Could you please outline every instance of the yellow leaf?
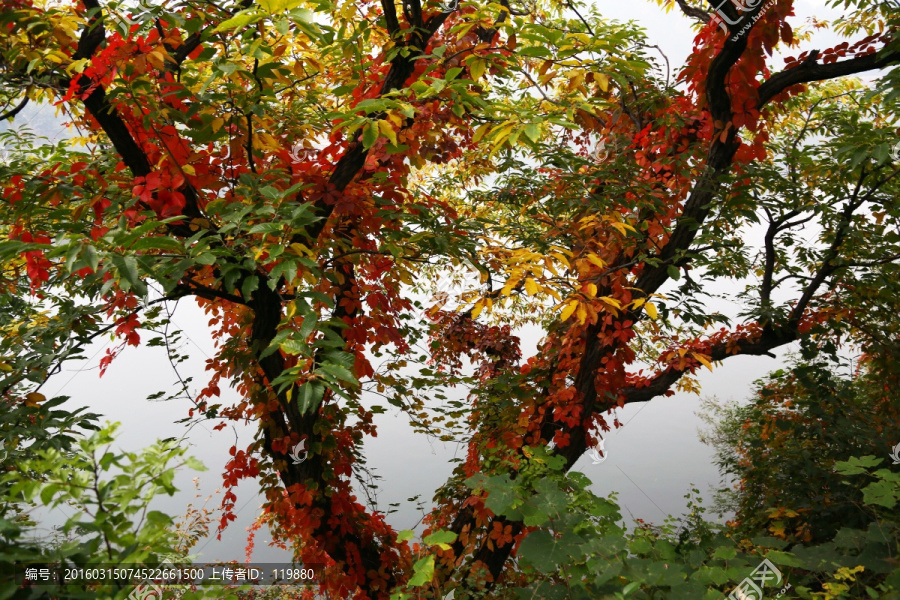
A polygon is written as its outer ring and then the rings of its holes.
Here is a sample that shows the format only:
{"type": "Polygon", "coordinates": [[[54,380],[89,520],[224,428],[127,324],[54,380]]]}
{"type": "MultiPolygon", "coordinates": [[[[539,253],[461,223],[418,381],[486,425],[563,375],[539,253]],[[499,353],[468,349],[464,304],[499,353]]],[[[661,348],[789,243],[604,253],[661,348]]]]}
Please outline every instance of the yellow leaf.
{"type": "Polygon", "coordinates": [[[601,73],[594,73],[594,80],[596,81],[603,92],[608,92],[609,84],[609,80],[607,76],[601,73]]]}
{"type": "Polygon", "coordinates": [[[46,397],[42,394],[37,392],[32,392],[27,394],[25,398],[25,405],[35,407],[46,400],[46,397]]]}
{"type": "Polygon", "coordinates": [[[400,129],[402,127],[404,122],[404,118],[400,115],[396,113],[392,112],[387,115],[387,116],[391,123],[400,129]]]}
{"type": "Polygon", "coordinates": [[[568,304],[561,314],[561,320],[564,321],[568,320],[576,310],[578,307],[578,302],[573,300],[568,303],[568,304]]]}
{"type": "Polygon", "coordinates": [[[8,363],[4,362],[0,362],[0,371],[11,371],[14,369],[8,363]]]}
{"type": "Polygon", "coordinates": [[[212,227],[212,225],[208,219],[202,218],[195,218],[191,219],[189,227],[191,231],[195,232],[201,229],[208,229],[212,227]]]}
{"type": "Polygon", "coordinates": [[[471,318],[476,319],[480,314],[484,308],[484,304],[483,300],[479,300],[474,306],[471,312],[471,318]]]}
{"type": "Polygon", "coordinates": [[[469,69],[472,81],[476,81],[482,76],[485,71],[486,67],[486,60],[479,58],[471,58],[467,61],[468,63],[469,69]]]}
{"type": "Polygon", "coordinates": [[[293,243],[289,246],[299,255],[306,255],[312,258],[315,258],[316,254],[306,246],[298,242],[293,243]]]}
{"type": "Polygon", "coordinates": [[[274,137],[267,133],[261,132],[256,135],[260,143],[264,148],[273,149],[280,149],[280,144],[274,137]]]}
{"type": "Polygon", "coordinates": [[[196,176],[196,172],[193,166],[191,165],[183,165],[181,168],[184,173],[188,175],[195,176],[196,176]]]}
{"type": "Polygon", "coordinates": [[[586,46],[590,46],[593,40],[589,35],[582,33],[572,33],[571,37],[579,41],[586,46]]]}
{"type": "Polygon", "coordinates": [[[55,63],[59,64],[69,59],[67,55],[57,50],[51,50],[44,55],[45,59],[55,63]]]}
{"type": "Polygon", "coordinates": [[[477,128],[473,136],[473,143],[477,143],[484,135],[487,131],[491,123],[485,123],[477,128]]]}
{"type": "Polygon", "coordinates": [[[74,61],[66,68],[66,72],[70,74],[74,73],[82,73],[91,61],[86,58],[74,61]]]}
{"type": "Polygon", "coordinates": [[[264,10],[270,14],[276,14],[284,12],[293,8],[301,4],[300,0],[261,0],[259,3],[264,10]]]}
{"type": "Polygon", "coordinates": [[[491,132],[493,139],[493,146],[490,154],[493,155],[510,137],[516,127],[516,123],[512,122],[508,122],[496,127],[491,132]]]}
{"type": "Polygon", "coordinates": [[[397,137],[396,133],[391,124],[388,120],[378,120],[378,128],[381,134],[388,138],[395,147],[397,144],[397,137]]]}
{"type": "Polygon", "coordinates": [[[651,319],[656,320],[658,316],[657,309],[653,303],[646,302],[645,306],[645,310],[647,314],[651,319]]]}
{"type": "Polygon", "coordinates": [[[634,228],[624,223],[618,222],[612,222],[611,225],[618,230],[617,231],[624,236],[628,230],[634,231],[634,228]]]}
{"type": "Polygon", "coordinates": [[[622,308],[621,302],[614,298],[606,296],[602,296],[602,297],[597,298],[607,304],[612,306],[618,309],[622,308]]]}
{"type": "Polygon", "coordinates": [[[587,259],[593,264],[601,268],[605,268],[605,264],[595,253],[589,253],[587,259]]]}
{"type": "Polygon", "coordinates": [[[145,55],[148,62],[154,67],[158,69],[165,69],[165,61],[166,57],[164,53],[158,50],[153,50],[145,55]]]}
{"type": "Polygon", "coordinates": [[[588,296],[592,298],[596,297],[597,291],[597,287],[594,283],[589,283],[587,287],[587,292],[588,296]]]}
{"type": "Polygon", "coordinates": [[[538,292],[538,285],[531,277],[526,278],[524,286],[527,293],[532,296],[536,295],[538,292]]]}
{"type": "Polygon", "coordinates": [[[696,360],[702,364],[711,371],[713,371],[712,366],[708,359],[704,355],[697,353],[692,353],[692,355],[696,360]]]}
{"type": "Polygon", "coordinates": [[[581,324],[585,323],[587,316],[587,311],[583,305],[579,304],[577,308],[576,313],[578,319],[581,324]]]}
{"type": "Polygon", "coordinates": [[[556,252],[551,252],[551,256],[556,259],[563,264],[568,268],[572,268],[568,260],[562,253],[556,252]]]}

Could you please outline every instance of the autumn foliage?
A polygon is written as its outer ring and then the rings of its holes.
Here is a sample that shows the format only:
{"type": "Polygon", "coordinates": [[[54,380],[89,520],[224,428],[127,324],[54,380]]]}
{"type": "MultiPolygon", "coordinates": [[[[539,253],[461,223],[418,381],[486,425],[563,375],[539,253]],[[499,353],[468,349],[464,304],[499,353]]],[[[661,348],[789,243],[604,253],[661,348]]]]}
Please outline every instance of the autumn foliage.
{"type": "Polygon", "coordinates": [[[804,49],[790,0],[773,2],[744,36],[727,36],[696,3],[677,3],[698,24],[693,53],[671,82],[640,30],[601,19],[602,10],[551,0],[528,4],[277,0],[136,7],[125,3],[2,3],[0,76],[13,118],[28,101],[53,104],[78,134],[71,144],[22,155],[1,169],[4,288],[29,294],[35,304],[19,309],[51,315],[41,329],[24,323],[7,336],[5,395],[33,391],[74,348],[111,329],[122,343],[100,361],[104,371],[127,345],[140,345],[159,320],[158,304],[192,296],[204,310],[218,345],[202,388],[190,397],[189,417],[257,422],[257,437],[233,451],[226,469],[222,528],[234,519],[235,485],[256,478],[268,498],[260,520],[304,562],[329,565],[321,586],[340,598],[441,597],[450,590],[507,590],[545,577],[509,561],[525,541],[549,538],[537,498],[554,497],[541,479],[559,480],[614,422],[610,409],[698,387],[696,374],[736,355],[764,355],[795,341],[839,342],[855,324],[849,295],[877,279],[895,290],[899,215],[890,117],[895,97],[891,74],[870,87],[842,77],[891,67],[900,61],[891,6],[849,3],[834,31],[850,40],[824,52],[804,49]],[[413,543],[357,498],[353,483],[364,438],[376,434],[373,390],[410,415],[420,431],[466,439],[468,456],[436,498],[422,544],[413,543]],[[455,310],[418,304],[430,280],[464,264],[476,269],[478,283],[459,291],[455,310]],[[516,328],[531,322],[546,332],[536,355],[524,357],[516,328]],[[464,405],[441,401],[440,389],[460,382],[469,386],[464,405]],[[722,292],[737,310],[725,315],[705,305],[703,295],[722,292]],[[310,455],[301,464],[289,460],[290,449],[304,439],[310,455]],[[223,406],[218,398],[228,385],[241,395],[237,404],[223,406]],[[797,56],[776,68],[774,50],[797,56]],[[801,243],[798,227],[815,232],[801,243]]]}

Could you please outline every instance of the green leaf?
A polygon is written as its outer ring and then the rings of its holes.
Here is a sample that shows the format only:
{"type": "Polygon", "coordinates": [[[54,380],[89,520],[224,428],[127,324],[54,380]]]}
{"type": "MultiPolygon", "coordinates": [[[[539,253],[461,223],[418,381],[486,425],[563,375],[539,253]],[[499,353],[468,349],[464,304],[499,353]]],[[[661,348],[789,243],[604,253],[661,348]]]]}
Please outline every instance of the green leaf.
{"type": "Polygon", "coordinates": [[[193,258],[194,262],[201,265],[211,265],[216,263],[217,259],[215,255],[209,252],[205,252],[193,258]]]}
{"type": "Polygon", "coordinates": [[[531,46],[517,51],[517,54],[528,57],[545,57],[550,56],[551,52],[546,48],[542,46],[531,46]]]}
{"type": "Polygon", "coordinates": [[[737,555],[737,551],[735,547],[731,546],[723,546],[716,548],[712,555],[713,557],[725,560],[729,560],[735,558],[737,555]]]}
{"type": "Polygon", "coordinates": [[[521,543],[518,556],[527,564],[545,574],[556,572],[562,566],[570,562],[569,553],[577,550],[577,542],[583,542],[580,537],[566,533],[560,539],[544,529],[530,532],[521,543]]]}
{"type": "Polygon", "coordinates": [[[166,237],[144,237],[133,243],[131,247],[134,250],[166,250],[176,252],[184,252],[184,246],[174,239],[166,237]]]}
{"type": "Polygon", "coordinates": [[[317,409],[321,401],[324,396],[325,388],[323,384],[316,382],[307,382],[299,387],[297,396],[298,408],[301,414],[306,414],[317,409]]]}
{"type": "Polygon", "coordinates": [[[894,508],[897,504],[899,488],[895,483],[886,480],[882,480],[870,484],[863,488],[863,499],[866,504],[883,506],[890,509],[894,508]]]}
{"type": "Polygon", "coordinates": [[[46,507],[50,506],[53,499],[60,487],[56,485],[49,485],[42,489],[40,495],[41,503],[46,507]]]}
{"type": "Polygon", "coordinates": [[[279,14],[298,6],[301,4],[301,0],[260,0],[259,4],[264,10],[270,14],[279,14]]]}
{"type": "Polygon", "coordinates": [[[259,233],[270,234],[278,233],[282,231],[282,224],[277,222],[264,222],[252,226],[248,231],[249,234],[255,234],[259,233]]]}
{"type": "Polygon", "coordinates": [[[145,287],[139,276],[137,260],[135,256],[131,255],[126,256],[115,254],[112,257],[112,261],[119,273],[121,279],[124,279],[129,285],[123,287],[129,289],[133,289],[136,293],[141,294],[145,291],[145,287]]]}
{"type": "Polygon", "coordinates": [[[634,539],[630,542],[629,547],[630,551],[636,554],[646,554],[650,552],[652,548],[652,544],[651,541],[644,537],[641,537],[634,539]]]}
{"type": "Polygon", "coordinates": [[[247,9],[241,11],[234,16],[219,24],[213,31],[216,33],[224,31],[228,31],[242,28],[261,19],[262,15],[257,11],[253,9],[247,9]]]}
{"type": "Polygon", "coordinates": [[[473,489],[481,489],[489,493],[485,502],[485,506],[490,510],[496,514],[501,514],[513,505],[517,498],[515,491],[515,485],[507,474],[488,477],[482,474],[478,474],[466,480],[466,484],[473,489]]]}
{"type": "Polygon", "coordinates": [[[622,595],[627,596],[633,591],[640,587],[640,582],[631,582],[623,588],[622,595]]]}
{"type": "Polygon", "coordinates": [[[362,139],[364,148],[367,149],[371,148],[376,142],[378,138],[378,130],[372,122],[368,122],[364,125],[362,139]]]}
{"type": "Polygon", "coordinates": [[[834,468],[837,473],[844,475],[853,475],[865,473],[872,468],[883,462],[883,459],[869,455],[861,457],[852,457],[845,461],[839,461],[835,462],[834,468]]]}
{"type": "Polygon", "coordinates": [[[448,550],[451,548],[449,544],[454,542],[458,536],[455,533],[444,530],[440,530],[424,538],[425,544],[438,546],[443,550],[448,550]]]}
{"type": "Polygon", "coordinates": [[[446,72],[445,76],[445,80],[450,81],[454,80],[463,70],[461,67],[453,67],[446,72]]]}
{"type": "Polygon", "coordinates": [[[304,340],[298,339],[291,337],[280,344],[279,348],[286,353],[294,355],[301,355],[305,356],[309,354],[309,347],[304,340]]]}
{"type": "Polygon", "coordinates": [[[202,472],[208,470],[205,466],[201,461],[194,457],[187,457],[185,460],[185,466],[193,470],[202,472]]]}
{"type": "Polygon", "coordinates": [[[331,363],[324,363],[317,370],[325,373],[340,381],[343,381],[354,386],[359,383],[354,374],[348,369],[342,365],[331,363]]]}
{"type": "Polygon", "coordinates": [[[416,587],[429,583],[433,580],[434,572],[434,556],[430,555],[416,562],[414,566],[414,574],[410,579],[408,585],[416,587]]]}

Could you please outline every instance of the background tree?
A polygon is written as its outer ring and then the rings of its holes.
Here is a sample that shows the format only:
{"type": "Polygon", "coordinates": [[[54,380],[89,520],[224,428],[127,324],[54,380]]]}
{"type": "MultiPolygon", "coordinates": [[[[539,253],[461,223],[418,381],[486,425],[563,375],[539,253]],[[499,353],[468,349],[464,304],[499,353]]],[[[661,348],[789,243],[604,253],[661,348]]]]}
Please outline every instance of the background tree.
{"type": "Polygon", "coordinates": [[[838,367],[832,362],[799,365],[787,371],[779,370],[760,386],[752,404],[726,410],[723,422],[717,423],[716,443],[721,470],[739,483],[725,507],[734,509],[737,528],[749,538],[748,532],[761,532],[794,542],[819,543],[832,539],[841,527],[865,528],[874,518],[863,507],[862,477],[854,483],[835,473],[835,463],[851,456],[872,456],[888,457],[900,434],[897,428],[899,407],[895,374],[871,365],[862,365],[856,378],[843,378],[834,374],[838,367]]]}
{"type": "MultiPolygon", "coordinates": [[[[9,333],[35,338],[9,355],[5,393],[16,399],[47,377],[56,363],[104,328],[112,327],[123,343],[100,361],[103,370],[123,346],[141,344],[142,311],[154,301],[194,296],[207,312],[220,346],[191,414],[253,420],[260,426],[255,441],[234,451],[224,477],[229,489],[244,477],[257,477],[268,498],[263,518],[303,561],[329,564],[322,587],[340,596],[383,598],[396,593],[486,595],[527,583],[516,570],[503,580],[509,557],[522,543],[523,563],[557,546],[549,505],[579,487],[566,473],[607,424],[608,409],[695,387],[695,370],[736,355],[760,355],[797,340],[835,337],[852,308],[842,302],[841,291],[893,266],[900,255],[893,141],[893,75],[883,78],[884,96],[802,85],[889,67],[900,59],[894,38],[896,15],[891,4],[847,3],[835,30],[851,40],[826,52],[808,51],[776,73],[766,62],[773,49],[802,44],[789,23],[792,1],[722,10],[733,24],[721,27],[695,6],[678,4],[700,21],[694,52],[673,83],[654,64],[641,34],[573,3],[477,4],[276,1],[147,7],[118,2],[40,6],[4,1],[1,76],[13,116],[25,99],[58,103],[83,132],[84,150],[60,149],[3,166],[3,221],[9,229],[0,257],[33,291],[27,302],[53,326],[9,333]],[[466,360],[477,366],[468,405],[436,407],[469,439],[469,457],[438,497],[420,553],[356,499],[351,482],[363,437],[374,433],[373,408],[363,402],[364,389],[374,388],[433,428],[420,397],[460,377],[466,360]],[[432,367],[412,379],[401,371],[422,333],[406,288],[426,263],[458,264],[465,258],[477,266],[482,282],[453,314],[436,310],[429,330],[432,367]],[[703,296],[721,293],[719,281],[745,280],[740,315],[722,315],[705,306],[703,296]],[[531,318],[547,327],[539,354],[523,362],[511,327],[531,318]],[[221,382],[235,386],[243,399],[233,407],[216,403],[221,382]],[[77,299],[85,318],[70,328],[65,299],[77,299]],[[744,236],[758,225],[766,231],[758,253],[744,236]],[[295,465],[288,454],[304,440],[309,459],[295,465]],[[375,372],[371,356],[396,354],[385,371],[375,372]],[[27,362],[28,352],[40,346],[41,363],[27,362]],[[612,151],[590,155],[599,139],[612,151]],[[798,227],[816,232],[800,243],[798,227]]],[[[887,277],[879,301],[892,302],[898,280],[887,277]]],[[[236,497],[228,489],[222,527],[229,522],[236,497]]],[[[542,578],[578,577],[543,570],[542,578]]]]}

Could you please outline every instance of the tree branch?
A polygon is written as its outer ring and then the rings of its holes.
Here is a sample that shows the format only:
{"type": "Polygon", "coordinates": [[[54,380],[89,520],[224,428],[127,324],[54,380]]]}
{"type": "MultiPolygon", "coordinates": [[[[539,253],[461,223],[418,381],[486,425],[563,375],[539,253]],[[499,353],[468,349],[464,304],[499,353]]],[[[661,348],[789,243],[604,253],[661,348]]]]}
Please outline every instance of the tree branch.
{"type": "Polygon", "coordinates": [[[29,98],[26,94],[19,103],[19,104],[5,113],[0,116],[0,121],[14,118],[14,117],[26,107],[29,101],[29,98]]]}
{"type": "Polygon", "coordinates": [[[711,15],[702,9],[694,7],[688,4],[686,0],[676,0],[679,7],[686,16],[697,20],[705,24],[709,22],[711,18],[711,15]]]}
{"type": "Polygon", "coordinates": [[[828,64],[819,64],[816,60],[817,53],[812,55],[808,60],[795,67],[787,69],[773,75],[758,87],[759,99],[757,103],[757,109],[761,108],[777,95],[793,85],[817,81],[822,81],[886,67],[900,62],[900,52],[892,51],[890,52],[878,52],[850,59],[828,64]]]}
{"type": "MultiPolygon", "coordinates": [[[[772,356],[771,351],[798,339],[798,333],[796,329],[777,331],[772,327],[763,328],[762,335],[756,340],[741,340],[736,343],[723,342],[712,347],[709,352],[711,361],[720,361],[732,356],[743,355],[756,356],[765,355],[772,356]]],[[[649,384],[638,387],[631,387],[623,389],[620,395],[624,400],[625,404],[648,401],[663,394],[684,375],[687,369],[679,369],[670,366],[653,378],[649,384]]]]}
{"type": "Polygon", "coordinates": [[[388,32],[392,38],[398,33],[400,32],[400,27],[397,14],[396,7],[393,0],[381,0],[381,3],[385,19],[388,32]]]}

